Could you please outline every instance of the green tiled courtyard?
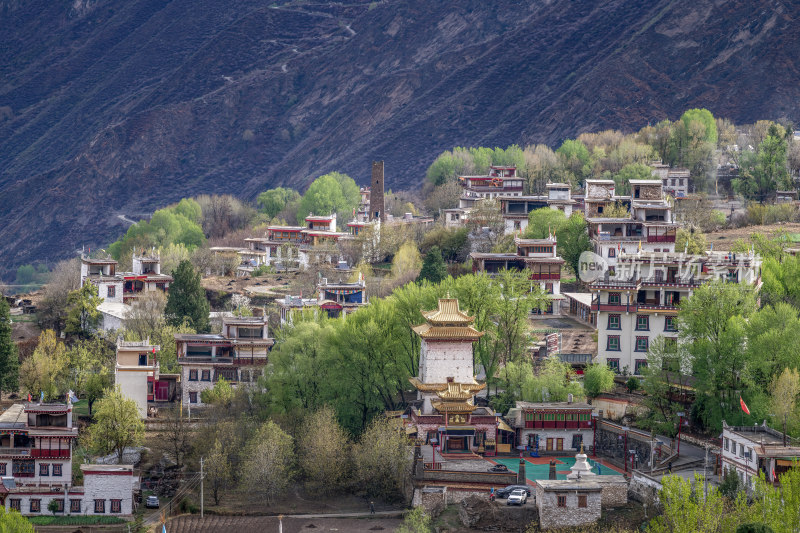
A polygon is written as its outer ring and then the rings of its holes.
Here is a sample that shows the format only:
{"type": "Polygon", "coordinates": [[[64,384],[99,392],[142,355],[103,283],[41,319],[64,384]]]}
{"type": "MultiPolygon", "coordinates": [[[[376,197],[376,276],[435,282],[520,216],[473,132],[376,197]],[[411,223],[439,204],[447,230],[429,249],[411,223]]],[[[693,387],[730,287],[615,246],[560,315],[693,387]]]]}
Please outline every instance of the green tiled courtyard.
{"type": "MultiPolygon", "coordinates": [[[[575,456],[571,457],[546,457],[534,458],[526,457],[525,471],[526,477],[529,481],[534,481],[540,479],[549,479],[549,461],[554,459],[557,463],[556,465],[557,479],[564,480],[575,462],[575,456]]],[[[616,470],[604,465],[600,465],[594,460],[590,458],[588,461],[592,466],[595,473],[601,475],[612,475],[620,473],[616,470]]],[[[505,465],[512,472],[518,472],[519,462],[519,458],[492,458],[493,462],[505,465]]]]}

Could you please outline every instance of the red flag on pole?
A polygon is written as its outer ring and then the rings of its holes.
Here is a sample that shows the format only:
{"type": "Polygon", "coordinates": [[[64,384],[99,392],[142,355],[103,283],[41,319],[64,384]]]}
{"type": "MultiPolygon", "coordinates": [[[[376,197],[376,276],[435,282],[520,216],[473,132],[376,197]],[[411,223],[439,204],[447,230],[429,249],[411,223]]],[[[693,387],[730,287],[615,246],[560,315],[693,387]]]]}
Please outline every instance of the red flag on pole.
{"type": "Polygon", "coordinates": [[[747,406],[741,397],[740,395],[740,405],[743,412],[749,415],[750,415],[750,412],[747,406]]]}

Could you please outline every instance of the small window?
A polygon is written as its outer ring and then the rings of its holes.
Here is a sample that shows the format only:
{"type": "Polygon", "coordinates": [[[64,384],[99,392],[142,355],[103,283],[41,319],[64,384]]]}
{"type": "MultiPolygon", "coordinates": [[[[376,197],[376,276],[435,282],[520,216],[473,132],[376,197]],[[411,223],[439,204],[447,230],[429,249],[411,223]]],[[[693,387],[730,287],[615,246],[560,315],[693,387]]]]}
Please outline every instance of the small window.
{"type": "Polygon", "coordinates": [[[112,285],[108,285],[110,286],[107,286],[107,297],[112,298],[116,297],[115,296],[116,291],[116,287],[112,285]]]}
{"type": "Polygon", "coordinates": [[[619,305],[621,301],[621,294],[617,292],[612,292],[608,294],[608,304],[613,305],[619,305]]]}
{"type": "Polygon", "coordinates": [[[210,381],[211,379],[211,375],[210,370],[202,370],[201,379],[203,381],[210,381]]]}
{"type": "Polygon", "coordinates": [[[190,370],[189,371],[189,381],[197,381],[198,379],[198,373],[196,369],[192,369],[190,370]]]}
{"type": "Polygon", "coordinates": [[[53,464],[52,467],[52,474],[54,477],[58,477],[62,476],[62,465],[60,464],[53,464]]]}
{"type": "Polygon", "coordinates": [[[647,352],[648,350],[648,337],[638,337],[636,338],[636,342],[635,351],[638,352],[647,352]]]}
{"type": "Polygon", "coordinates": [[[42,476],[49,476],[49,464],[40,464],[40,471],[39,475],[42,476]]]}
{"type": "Polygon", "coordinates": [[[105,500],[103,499],[95,499],[94,502],[94,510],[95,514],[104,514],[105,512],[105,500]]]}
{"type": "Polygon", "coordinates": [[[560,507],[566,507],[566,495],[562,495],[560,494],[558,495],[557,496],[557,506],[560,507]]]}
{"type": "Polygon", "coordinates": [[[148,362],[148,358],[147,354],[139,354],[138,359],[138,366],[147,366],[148,362]]]}
{"type": "Polygon", "coordinates": [[[609,314],[608,317],[608,324],[607,329],[612,330],[621,330],[621,314],[609,314]]]}
{"type": "Polygon", "coordinates": [[[724,439],[724,449],[725,451],[729,451],[729,440],[726,436],[724,439]]]}
{"type": "Polygon", "coordinates": [[[583,494],[579,494],[578,497],[578,507],[581,508],[586,508],[587,506],[587,495],[583,494]]]}
{"type": "Polygon", "coordinates": [[[619,373],[620,369],[619,359],[615,358],[616,359],[608,359],[607,362],[609,368],[616,373],[619,373]]]}
{"type": "Polygon", "coordinates": [[[649,315],[637,315],[636,330],[639,331],[649,331],[649,315]]]}
{"type": "Polygon", "coordinates": [[[607,337],[607,351],[620,351],[620,337],[616,335],[607,337]]]}
{"type": "Polygon", "coordinates": [[[21,499],[16,498],[12,498],[11,500],[10,498],[10,509],[19,512],[21,511],[21,499]]]}
{"type": "Polygon", "coordinates": [[[111,500],[110,511],[112,513],[121,513],[121,500],[119,499],[113,499],[111,500]]]}
{"type": "Polygon", "coordinates": [[[634,372],[635,374],[639,375],[641,374],[641,370],[647,367],[647,360],[643,359],[637,359],[635,362],[635,367],[634,372]]]}
{"type": "Polygon", "coordinates": [[[31,499],[30,502],[30,512],[32,513],[36,513],[40,512],[41,508],[41,500],[39,499],[31,499]]]}
{"type": "Polygon", "coordinates": [[[616,249],[612,247],[608,249],[608,257],[611,258],[615,258],[616,256],[616,249]]]}
{"type": "Polygon", "coordinates": [[[152,381],[148,381],[147,384],[147,394],[151,396],[154,394],[154,382],[152,381]]]}
{"type": "Polygon", "coordinates": [[[196,404],[197,402],[197,392],[189,392],[189,403],[196,404]]]}
{"type": "Polygon", "coordinates": [[[5,476],[6,474],[6,463],[0,463],[0,476],[5,476]]]}
{"type": "Polygon", "coordinates": [[[665,331],[672,332],[678,331],[677,330],[677,317],[675,316],[666,316],[665,319],[665,331]]]}
{"type": "Polygon", "coordinates": [[[70,512],[73,513],[80,513],[81,511],[81,501],[83,500],[77,499],[71,499],[70,502],[70,512]]]}

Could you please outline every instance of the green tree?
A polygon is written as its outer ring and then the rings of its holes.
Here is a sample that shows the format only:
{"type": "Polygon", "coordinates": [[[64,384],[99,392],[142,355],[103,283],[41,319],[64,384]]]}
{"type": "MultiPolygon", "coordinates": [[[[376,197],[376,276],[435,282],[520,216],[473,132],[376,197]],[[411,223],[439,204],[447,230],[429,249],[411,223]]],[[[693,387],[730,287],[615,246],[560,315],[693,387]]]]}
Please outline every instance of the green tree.
{"type": "Polygon", "coordinates": [[[776,377],[770,387],[771,397],[771,409],[775,419],[774,422],[782,424],[784,434],[786,434],[789,421],[795,422],[798,410],[797,405],[798,397],[800,397],[800,374],[797,369],[785,368],[781,374],[776,377]]]}
{"type": "Polygon", "coordinates": [[[588,234],[586,222],[581,212],[574,212],[567,220],[564,224],[559,227],[556,232],[557,242],[557,251],[559,256],[563,258],[565,262],[576,276],[578,272],[580,255],[585,251],[590,251],[592,247],[588,234]]]}
{"type": "Polygon", "coordinates": [[[663,513],[650,521],[647,529],[648,533],[715,533],[721,531],[732,531],[739,523],[740,517],[737,513],[725,508],[725,501],[717,488],[709,485],[707,498],[698,493],[703,485],[702,479],[696,474],[694,481],[677,476],[666,476],[662,478],[662,488],[659,494],[659,499],[663,508],[663,513]]]}
{"type": "Polygon", "coordinates": [[[628,218],[630,215],[628,208],[618,199],[614,204],[607,206],[603,214],[603,218],[628,218]]]}
{"type": "Polygon", "coordinates": [[[675,251],[698,255],[706,252],[708,248],[706,237],[699,229],[681,227],[676,231],[675,247],[675,251]]]}
{"type": "Polygon", "coordinates": [[[56,499],[52,499],[48,504],[47,508],[53,515],[54,516],[60,509],[59,501],[56,499]]]}
{"type": "Polygon", "coordinates": [[[101,315],[97,308],[104,300],[98,296],[98,287],[88,281],[83,287],[70,293],[67,300],[69,308],[68,311],[65,331],[70,334],[75,334],[82,338],[88,338],[92,336],[100,321],[101,315]]]}
{"type": "Polygon", "coordinates": [[[403,522],[396,531],[398,533],[430,533],[432,530],[432,521],[431,517],[422,506],[414,507],[414,508],[406,514],[403,522]]]}
{"type": "Polygon", "coordinates": [[[694,122],[701,124],[703,128],[702,140],[716,145],[718,138],[718,133],[716,121],[711,112],[704,108],[700,110],[696,108],[685,111],[681,117],[681,121],[685,124],[687,128],[694,122]]]}
{"type": "Polygon", "coordinates": [[[223,448],[221,440],[217,437],[204,464],[206,478],[211,490],[215,505],[219,505],[219,501],[220,491],[226,487],[233,481],[232,468],[228,455],[223,448]]]}
{"type": "Polygon", "coordinates": [[[399,249],[395,255],[392,262],[392,274],[395,279],[405,282],[414,280],[419,274],[422,264],[422,260],[416,245],[411,241],[406,241],[399,249]]]}
{"type": "Polygon", "coordinates": [[[6,511],[4,507],[0,507],[0,533],[35,533],[34,527],[27,518],[23,517],[18,511],[6,511]]]}
{"type": "Polygon", "coordinates": [[[12,327],[9,304],[0,293],[0,392],[17,390],[18,384],[19,361],[17,347],[12,337],[12,327]]]}
{"type": "Polygon", "coordinates": [[[684,344],[678,344],[673,340],[658,335],[650,344],[647,356],[647,365],[641,370],[643,377],[641,383],[641,387],[645,393],[643,401],[648,410],[640,420],[642,426],[657,433],[672,437],[676,436],[678,419],[677,413],[683,410],[683,405],[677,401],[678,397],[687,387],[691,378],[692,357],[684,344]]]}
{"type": "Polygon", "coordinates": [[[68,362],[64,344],[58,340],[52,330],[45,330],[40,334],[37,346],[33,354],[24,361],[20,367],[20,379],[22,388],[36,398],[43,392],[46,399],[53,399],[65,392],[65,385],[68,362]]]}
{"type": "Polygon", "coordinates": [[[260,426],[246,445],[245,458],[240,475],[245,487],[254,494],[261,495],[267,502],[272,502],[276,496],[283,494],[292,479],[294,458],[293,453],[293,439],[276,424],[272,421],[268,421],[260,426]]]}
{"type": "Polygon", "coordinates": [[[307,485],[314,493],[340,493],[351,469],[347,457],[341,457],[342,451],[350,448],[350,443],[348,437],[337,421],[333,409],[326,406],[306,416],[303,422],[298,442],[298,457],[299,465],[307,481],[307,485]],[[330,458],[339,456],[336,461],[330,458]]]}
{"type": "Polygon", "coordinates": [[[390,420],[384,417],[379,417],[374,419],[364,432],[353,450],[353,456],[355,464],[355,473],[358,484],[364,489],[369,497],[379,497],[389,500],[399,500],[403,498],[403,490],[410,472],[412,458],[409,443],[404,433],[390,420]]]}
{"type": "Polygon", "coordinates": [[[93,407],[96,401],[102,398],[107,390],[113,385],[110,373],[105,367],[99,371],[90,375],[86,381],[84,392],[88,405],[88,412],[89,416],[93,416],[93,407]]]}
{"type": "Polygon", "coordinates": [[[564,212],[546,207],[531,211],[528,216],[529,222],[524,234],[525,238],[534,239],[545,239],[553,232],[557,233],[559,229],[567,223],[567,218],[564,212]]]}
{"type": "Polygon", "coordinates": [[[209,313],[210,307],[201,284],[201,276],[193,268],[189,261],[182,261],[173,275],[174,280],[170,285],[170,289],[165,311],[168,323],[176,327],[181,326],[186,320],[193,329],[200,333],[209,331],[209,313]]]}
{"type": "Polygon", "coordinates": [[[543,367],[539,369],[539,373],[535,376],[531,376],[522,384],[522,400],[533,402],[555,402],[566,401],[571,393],[574,399],[578,400],[585,397],[585,392],[577,380],[575,372],[568,363],[564,363],[557,357],[550,357],[544,361],[543,367]]]}
{"type": "Polygon", "coordinates": [[[134,248],[143,249],[167,247],[171,244],[182,244],[191,250],[203,245],[205,241],[203,230],[199,224],[202,212],[199,204],[195,200],[185,199],[178,204],[156,211],[150,220],[142,220],[131,226],[124,236],[109,246],[109,251],[116,260],[127,260],[134,248]]]}
{"type": "Polygon", "coordinates": [[[622,167],[618,173],[614,175],[615,187],[615,191],[617,195],[626,195],[630,194],[630,180],[655,180],[660,179],[652,174],[652,170],[649,166],[643,163],[631,163],[622,167]]]}
{"type": "Polygon", "coordinates": [[[434,283],[438,283],[445,279],[448,275],[446,266],[442,258],[441,250],[434,245],[427,253],[423,262],[422,267],[416,281],[419,283],[424,280],[434,283]]]}
{"type": "Polygon", "coordinates": [[[743,153],[739,160],[740,176],[733,184],[735,190],[749,199],[755,200],[762,204],[769,199],[776,190],[789,188],[791,185],[787,168],[787,158],[788,144],[784,128],[776,124],[771,124],[767,135],[758,147],[757,152],[748,151],[743,153]]]}
{"type": "MultiPolygon", "coordinates": [[[[742,483],[735,469],[732,468],[727,470],[721,480],[719,487],[720,493],[728,499],[733,501],[744,488],[742,483]]],[[[736,532],[738,533],[738,527],[736,532]]]]}
{"type": "Polygon", "coordinates": [[[325,215],[336,213],[339,221],[343,223],[351,214],[352,209],[358,206],[361,198],[359,188],[349,176],[335,172],[321,176],[313,181],[299,202],[297,216],[299,222],[310,214],[325,215]]]}
{"type": "Polygon", "coordinates": [[[610,392],[614,387],[614,373],[607,365],[601,364],[592,364],[587,366],[584,372],[584,387],[587,396],[594,398],[605,392],[610,392]]]}
{"type": "Polygon", "coordinates": [[[97,402],[97,409],[94,415],[94,422],[88,429],[86,433],[87,442],[92,452],[101,455],[116,453],[117,462],[122,463],[124,448],[140,446],[144,441],[145,426],[140,417],[138,408],[135,401],[127,397],[117,388],[107,392],[104,397],[97,402]]]}
{"type": "Polygon", "coordinates": [[[591,175],[591,157],[587,148],[582,141],[567,139],[562,144],[555,152],[561,157],[564,167],[570,175],[572,184],[582,187],[585,179],[591,175]]]}
{"type": "Polygon", "coordinates": [[[427,253],[432,247],[436,246],[440,249],[442,257],[445,261],[454,262],[462,262],[466,260],[470,251],[469,232],[468,228],[447,228],[440,226],[426,232],[420,247],[421,253],[427,253]]]}
{"type": "Polygon", "coordinates": [[[300,200],[300,195],[295,189],[278,187],[261,193],[257,199],[257,203],[260,208],[269,218],[273,218],[285,208],[289,204],[300,200]]]}
{"type": "Polygon", "coordinates": [[[205,404],[216,405],[224,407],[230,407],[232,400],[233,402],[234,393],[233,389],[228,381],[221,377],[214,385],[212,388],[203,390],[201,393],[201,401],[205,404]]]}
{"type": "Polygon", "coordinates": [[[87,385],[91,376],[100,375],[107,372],[107,368],[113,364],[114,352],[105,340],[95,338],[87,340],[80,340],[67,349],[65,354],[68,368],[66,375],[67,382],[66,387],[72,390],[79,396],[85,396],[87,391],[87,385]]]}
{"type": "Polygon", "coordinates": [[[756,301],[753,287],[741,284],[717,281],[703,286],[696,290],[690,299],[682,303],[678,317],[681,336],[692,356],[696,384],[697,398],[693,410],[704,426],[720,431],[723,416],[739,412],[739,396],[748,399],[750,380],[746,370],[746,322],[756,310],[756,301]]]}

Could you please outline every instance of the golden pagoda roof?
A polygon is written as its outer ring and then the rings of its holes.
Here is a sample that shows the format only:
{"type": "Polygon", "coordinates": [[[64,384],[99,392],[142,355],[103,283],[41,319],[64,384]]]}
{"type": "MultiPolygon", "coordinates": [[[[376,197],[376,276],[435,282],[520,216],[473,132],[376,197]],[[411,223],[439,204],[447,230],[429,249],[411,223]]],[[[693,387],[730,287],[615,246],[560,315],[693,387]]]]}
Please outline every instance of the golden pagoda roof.
{"type": "Polygon", "coordinates": [[[466,399],[470,398],[477,392],[484,389],[486,387],[485,383],[478,383],[473,377],[473,381],[468,383],[424,383],[416,377],[412,377],[408,379],[413,386],[423,392],[436,392],[439,397],[446,400],[466,399]]]}
{"type": "Polygon", "coordinates": [[[432,324],[437,325],[460,325],[465,326],[471,324],[474,320],[474,318],[460,311],[458,299],[452,298],[440,298],[438,301],[438,308],[430,311],[422,311],[423,316],[432,324]]]}
{"type": "Polygon", "coordinates": [[[424,339],[445,339],[449,340],[456,339],[460,339],[469,340],[475,342],[485,334],[478,331],[470,326],[450,326],[432,325],[427,323],[421,325],[412,327],[412,330],[424,339]]]}
{"type": "Polygon", "coordinates": [[[434,409],[440,412],[473,412],[477,407],[465,401],[432,401],[431,404],[434,409]]]}

